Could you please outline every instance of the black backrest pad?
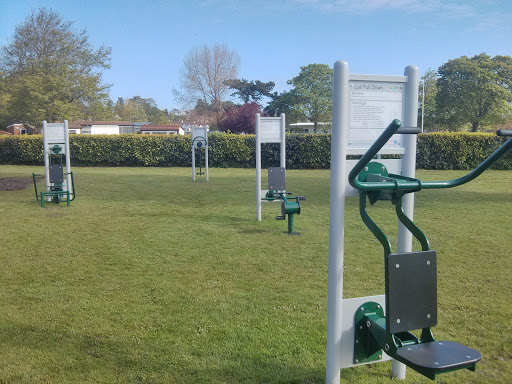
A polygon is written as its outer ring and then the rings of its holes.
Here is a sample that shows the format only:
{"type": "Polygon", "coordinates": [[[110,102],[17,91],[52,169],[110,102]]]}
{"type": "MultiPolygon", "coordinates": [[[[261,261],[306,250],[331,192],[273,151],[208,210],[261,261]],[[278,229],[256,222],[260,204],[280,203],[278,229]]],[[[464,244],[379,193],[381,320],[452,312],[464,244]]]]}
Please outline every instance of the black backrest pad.
{"type": "Polygon", "coordinates": [[[63,182],[63,165],[59,164],[57,165],[50,165],[49,167],[49,171],[50,183],[58,183],[62,184],[63,182]]]}
{"type": "Polygon", "coordinates": [[[268,167],[268,189],[275,191],[286,191],[285,182],[285,167],[268,167]]]}
{"type": "Polygon", "coordinates": [[[436,326],[437,322],[437,268],[435,251],[422,251],[391,254],[386,257],[386,326],[391,333],[395,333],[436,326]]]}

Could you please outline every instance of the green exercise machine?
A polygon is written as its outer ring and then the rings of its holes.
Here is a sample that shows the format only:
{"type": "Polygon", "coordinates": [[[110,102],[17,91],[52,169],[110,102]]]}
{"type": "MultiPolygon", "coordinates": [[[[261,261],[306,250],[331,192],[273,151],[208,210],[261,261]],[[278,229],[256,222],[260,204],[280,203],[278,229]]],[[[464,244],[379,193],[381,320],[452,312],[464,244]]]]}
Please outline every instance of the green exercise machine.
{"type": "Polygon", "coordinates": [[[67,120],[63,123],[48,123],[43,120],[43,134],[44,150],[45,172],[45,188],[38,190],[36,176],[41,176],[34,173],[32,175],[36,198],[44,209],[45,201],[57,204],[61,202],[66,202],[68,207],[76,197],[73,174],[70,169],[69,137],[67,120]]]}
{"type": "MultiPolygon", "coordinates": [[[[440,374],[460,369],[475,370],[477,362],[481,359],[481,354],[473,349],[453,341],[439,341],[434,338],[431,328],[437,324],[437,284],[436,251],[431,250],[427,237],[403,211],[402,202],[404,195],[426,189],[452,188],[466,183],[476,178],[512,148],[512,138],[508,140],[475,169],[466,175],[453,180],[443,181],[425,181],[388,172],[387,168],[380,162],[372,160],[394,134],[419,134],[418,128],[401,128],[400,120],[394,120],[361,158],[349,174],[349,184],[359,191],[359,212],[364,223],[383,246],[385,263],[385,316],[383,307],[375,302],[365,302],[358,307],[354,316],[354,364],[381,360],[383,351],[391,357],[433,380],[440,374]],[[396,214],[400,222],[408,229],[421,245],[421,251],[392,253],[391,244],[388,238],[367,213],[367,200],[372,205],[383,200],[391,202],[395,207],[396,214]],[[409,331],[422,329],[419,338],[409,331]]],[[[502,130],[497,133],[502,136],[512,136],[512,131],[502,130]]]]}
{"type": "Polygon", "coordinates": [[[192,168],[193,180],[195,181],[197,175],[205,175],[207,181],[209,181],[208,156],[208,136],[207,127],[192,127],[192,168]],[[199,172],[196,172],[196,148],[199,153],[199,172]],[[202,155],[204,149],[204,161],[205,171],[203,172],[202,166],[203,162],[202,155]]]}
{"type": "Polygon", "coordinates": [[[266,201],[272,202],[277,200],[281,201],[281,216],[276,216],[276,220],[286,220],[286,215],[288,218],[288,234],[299,234],[294,231],[294,215],[299,215],[301,212],[301,208],[300,201],[305,201],[305,196],[291,196],[291,192],[286,192],[285,183],[285,167],[270,167],[268,170],[268,190],[265,196],[266,201]]]}

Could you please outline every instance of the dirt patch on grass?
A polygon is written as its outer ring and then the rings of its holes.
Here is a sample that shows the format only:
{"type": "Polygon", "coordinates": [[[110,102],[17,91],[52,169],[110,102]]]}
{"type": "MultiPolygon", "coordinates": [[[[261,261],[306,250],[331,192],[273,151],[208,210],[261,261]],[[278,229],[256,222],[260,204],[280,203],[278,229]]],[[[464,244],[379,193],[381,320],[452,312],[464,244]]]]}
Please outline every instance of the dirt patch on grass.
{"type": "Polygon", "coordinates": [[[23,190],[29,185],[33,183],[33,179],[31,178],[19,178],[11,177],[9,178],[0,178],[0,191],[12,191],[23,190]]]}

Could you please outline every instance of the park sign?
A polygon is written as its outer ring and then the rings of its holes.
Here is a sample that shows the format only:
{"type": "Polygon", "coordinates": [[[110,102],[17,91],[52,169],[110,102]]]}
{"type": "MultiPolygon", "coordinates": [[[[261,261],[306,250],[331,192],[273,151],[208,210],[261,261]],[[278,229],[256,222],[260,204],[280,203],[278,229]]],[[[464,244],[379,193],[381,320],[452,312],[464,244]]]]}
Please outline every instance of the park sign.
{"type": "MultiPolygon", "coordinates": [[[[349,124],[348,150],[350,155],[362,154],[374,143],[390,122],[396,119],[403,120],[405,112],[405,101],[407,82],[407,76],[393,76],[349,74],[349,96],[350,100],[349,113],[349,124]]],[[[386,144],[380,154],[404,154],[404,146],[401,135],[394,135],[386,144]]]]}

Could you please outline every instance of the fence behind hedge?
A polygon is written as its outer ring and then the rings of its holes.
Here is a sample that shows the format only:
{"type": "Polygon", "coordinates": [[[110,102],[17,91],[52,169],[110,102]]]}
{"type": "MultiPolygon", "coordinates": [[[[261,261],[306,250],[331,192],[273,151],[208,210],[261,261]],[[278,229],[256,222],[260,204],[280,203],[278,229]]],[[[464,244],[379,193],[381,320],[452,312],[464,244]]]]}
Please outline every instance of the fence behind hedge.
{"type": "MultiPolygon", "coordinates": [[[[191,166],[191,136],[167,135],[70,135],[70,149],[73,166],[175,166],[186,167],[191,166]]],[[[417,168],[442,170],[451,169],[473,169],[506,140],[493,134],[479,133],[428,133],[418,135],[417,158],[417,168]]],[[[286,147],[287,169],[328,169],[330,164],[330,152],[331,138],[330,134],[291,134],[286,137],[286,147]]],[[[255,167],[255,135],[237,135],[221,133],[211,133],[209,137],[209,163],[211,167],[239,167],[248,168],[255,167]]],[[[44,164],[42,135],[31,136],[0,136],[0,164],[16,164],[39,165],[44,164]]],[[[279,144],[263,144],[262,149],[262,167],[279,166],[279,144]]],[[[493,168],[498,169],[512,169],[512,153],[508,152],[493,168]]]]}

